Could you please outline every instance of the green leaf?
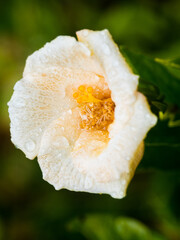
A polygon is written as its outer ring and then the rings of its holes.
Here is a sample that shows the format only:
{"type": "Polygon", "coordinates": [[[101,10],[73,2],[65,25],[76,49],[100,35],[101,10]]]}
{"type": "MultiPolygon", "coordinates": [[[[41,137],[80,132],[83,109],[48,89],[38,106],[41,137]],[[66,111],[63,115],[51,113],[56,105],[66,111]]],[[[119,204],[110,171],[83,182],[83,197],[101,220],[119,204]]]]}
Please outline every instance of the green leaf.
{"type": "MultiPolygon", "coordinates": [[[[141,54],[134,53],[123,47],[120,48],[120,49],[125,58],[129,64],[131,66],[134,73],[139,75],[140,77],[140,82],[139,80],[140,87],[138,88],[141,88],[142,80],[157,87],[160,91],[160,95],[165,97],[165,100],[167,103],[176,104],[180,107],[180,76],[178,77],[169,72],[168,69],[165,65],[161,64],[163,63],[158,62],[154,59],[148,57],[141,54]]],[[[151,90],[149,87],[149,91],[151,92],[151,90]]],[[[149,101],[152,98],[148,98],[149,101]]]]}
{"type": "Polygon", "coordinates": [[[144,168],[157,168],[163,170],[175,170],[180,169],[180,126],[176,127],[169,127],[169,123],[166,119],[166,121],[159,121],[157,125],[149,132],[147,137],[145,140],[145,151],[144,156],[139,167],[139,168],[143,167],[144,168]]]}
{"type": "Polygon", "coordinates": [[[170,59],[162,59],[156,58],[155,61],[160,63],[166,66],[178,69],[179,71],[180,69],[180,58],[170,59]]]}
{"type": "Polygon", "coordinates": [[[158,234],[152,231],[142,223],[134,219],[125,217],[116,217],[109,215],[101,215],[96,214],[92,215],[87,215],[84,219],[80,220],[81,219],[76,219],[70,222],[68,226],[69,230],[82,233],[87,239],[94,240],[120,240],[118,239],[125,240],[149,240],[153,239],[154,240],[162,240],[166,238],[164,238],[158,234]]]}
{"type": "Polygon", "coordinates": [[[124,217],[120,217],[116,219],[116,228],[120,237],[120,239],[129,240],[138,240],[145,239],[149,240],[153,239],[156,240],[165,239],[152,231],[148,228],[142,223],[141,222],[131,218],[124,217]]]}

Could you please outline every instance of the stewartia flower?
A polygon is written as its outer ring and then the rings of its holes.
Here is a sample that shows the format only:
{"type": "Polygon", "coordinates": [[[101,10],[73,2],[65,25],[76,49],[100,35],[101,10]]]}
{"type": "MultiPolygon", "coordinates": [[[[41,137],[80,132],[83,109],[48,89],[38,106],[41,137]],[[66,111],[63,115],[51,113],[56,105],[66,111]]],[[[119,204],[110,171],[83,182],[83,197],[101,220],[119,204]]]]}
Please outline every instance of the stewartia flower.
{"type": "Polygon", "coordinates": [[[37,156],[44,178],[58,190],[62,188],[78,191],[83,191],[95,193],[106,193],[115,198],[121,198],[125,196],[127,186],[132,177],[137,166],[143,155],[143,141],[147,132],[156,122],[156,118],[151,112],[145,97],[137,91],[138,76],[134,75],[122,56],[107,30],[99,31],[82,30],[77,33],[78,42],[74,37],[60,36],[28,57],[22,79],[15,85],[13,95],[9,103],[9,111],[11,122],[11,132],[12,142],[25,153],[27,158],[33,159],[37,156]]]}

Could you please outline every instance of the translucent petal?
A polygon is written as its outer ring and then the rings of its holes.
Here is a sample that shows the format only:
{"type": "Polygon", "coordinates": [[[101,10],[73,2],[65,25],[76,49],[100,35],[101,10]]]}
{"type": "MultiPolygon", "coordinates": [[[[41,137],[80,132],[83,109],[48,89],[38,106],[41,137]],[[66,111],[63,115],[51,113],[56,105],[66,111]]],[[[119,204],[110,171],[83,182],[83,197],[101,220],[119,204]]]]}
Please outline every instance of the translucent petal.
{"type": "Polygon", "coordinates": [[[47,44],[42,48],[35,52],[27,58],[26,65],[24,71],[24,76],[29,73],[39,72],[43,72],[47,67],[65,67],[84,70],[94,72],[98,74],[102,75],[103,73],[102,69],[99,63],[96,59],[95,56],[91,56],[91,51],[82,43],[78,42],[75,38],[67,36],[60,36],[55,39],[49,43],[45,43],[47,44]]]}
{"type": "MultiPolygon", "coordinates": [[[[112,123],[110,133],[108,137],[104,135],[97,132],[93,133],[82,133],[76,143],[72,153],[74,165],[81,172],[89,175],[98,182],[105,183],[114,181],[119,182],[119,187],[123,182],[126,187],[130,180],[134,174],[135,169],[142,157],[143,151],[143,140],[145,137],[148,130],[154,125],[156,121],[156,117],[152,115],[148,107],[146,100],[142,95],[138,95],[137,101],[134,106],[134,110],[132,115],[130,119],[126,125],[122,128],[119,124],[112,123]]],[[[125,187],[123,191],[123,197],[127,191],[125,187]]],[[[115,190],[113,192],[118,194],[118,189],[115,190]]]]}
{"type": "Polygon", "coordinates": [[[134,75],[119,50],[118,46],[114,42],[108,30],[98,31],[82,30],[77,33],[78,40],[88,47],[93,53],[95,57],[101,65],[106,75],[106,80],[112,92],[112,96],[115,100],[117,98],[123,100],[128,98],[133,95],[137,88],[138,82],[138,76],[134,75]],[[114,90],[119,93],[119,95],[113,94],[114,90]]]}
{"type": "MultiPolygon", "coordinates": [[[[96,137],[101,143],[103,140],[100,133],[95,132],[96,136],[93,139],[80,129],[78,124],[79,122],[79,117],[77,109],[76,109],[71,112],[73,113],[66,112],[62,117],[57,120],[53,121],[45,131],[42,140],[38,157],[38,161],[41,168],[43,174],[43,178],[51,184],[58,190],[64,188],[71,190],[78,191],[83,191],[95,193],[106,193],[111,195],[117,198],[121,198],[124,196],[129,179],[128,174],[124,173],[117,179],[110,177],[108,180],[107,175],[112,175],[110,163],[106,165],[102,162],[101,166],[102,174],[104,173],[104,181],[95,176],[91,174],[91,171],[82,171],[81,167],[81,163],[79,163],[79,167],[74,161],[74,156],[72,156],[72,151],[75,151],[74,146],[78,147],[79,139],[83,138],[81,135],[84,135],[84,141],[85,147],[92,146],[90,139],[93,141],[96,137]]],[[[133,161],[134,165],[132,168],[134,169],[142,156],[143,150],[143,144],[140,145],[134,157],[137,158],[133,161]]],[[[95,167],[99,169],[99,166],[95,167]]]]}
{"type": "Polygon", "coordinates": [[[72,95],[79,85],[84,84],[92,84],[101,87],[103,80],[94,73],[85,71],[80,69],[75,69],[60,67],[50,67],[45,69],[42,73],[37,72],[29,74],[27,74],[25,78],[16,83],[13,95],[9,103],[9,111],[11,122],[11,130],[12,142],[25,153],[28,158],[33,159],[37,155],[42,135],[45,128],[49,125],[51,121],[60,117],[63,113],[63,112],[76,106],[77,104],[72,95]]]}

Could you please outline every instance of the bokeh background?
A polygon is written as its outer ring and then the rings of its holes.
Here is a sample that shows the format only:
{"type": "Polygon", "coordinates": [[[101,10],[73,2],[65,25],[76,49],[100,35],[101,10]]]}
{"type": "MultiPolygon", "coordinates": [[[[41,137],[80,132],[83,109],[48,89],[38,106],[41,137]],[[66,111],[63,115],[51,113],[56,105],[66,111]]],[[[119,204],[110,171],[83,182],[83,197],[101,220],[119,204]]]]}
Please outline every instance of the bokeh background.
{"type": "MultiPolygon", "coordinates": [[[[168,151],[168,157],[171,164],[167,164],[168,160],[163,154],[166,147],[161,150],[161,154],[156,157],[157,149],[149,149],[146,153],[147,157],[142,160],[143,165],[139,167],[128,189],[127,196],[121,200],[116,200],[106,195],[99,195],[84,193],[76,193],[65,190],[57,191],[46,182],[42,180],[41,172],[36,160],[32,161],[28,160],[21,151],[16,149],[10,141],[9,122],[7,104],[12,94],[15,81],[21,79],[26,57],[59,35],[70,35],[75,36],[76,31],[85,28],[96,30],[108,28],[117,44],[126,46],[136,52],[140,52],[148,56],[162,58],[176,58],[180,56],[180,0],[109,0],[9,0],[0,2],[0,112],[1,116],[0,135],[1,156],[0,161],[0,240],[15,240],[41,239],[45,240],[68,239],[112,240],[117,239],[127,240],[142,239],[169,239],[176,240],[180,239],[180,210],[179,206],[180,200],[180,168],[178,164],[180,151],[178,149],[174,152],[168,151]],[[154,162],[151,167],[152,157],[154,162]]],[[[152,130],[150,134],[158,136],[169,136],[163,122],[160,128],[152,130]]],[[[172,130],[171,137],[180,133],[180,131],[172,130]]]]}

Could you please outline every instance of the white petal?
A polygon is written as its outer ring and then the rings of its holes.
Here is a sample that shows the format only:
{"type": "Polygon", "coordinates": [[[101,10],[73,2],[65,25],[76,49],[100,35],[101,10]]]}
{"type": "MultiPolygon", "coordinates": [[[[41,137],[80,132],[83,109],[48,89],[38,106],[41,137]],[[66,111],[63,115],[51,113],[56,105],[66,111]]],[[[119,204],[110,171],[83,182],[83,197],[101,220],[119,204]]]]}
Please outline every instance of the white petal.
{"type": "MultiPolygon", "coordinates": [[[[56,191],[57,190],[64,188],[71,190],[78,191],[83,191],[95,193],[106,193],[111,195],[116,198],[122,198],[125,193],[129,179],[129,177],[127,173],[122,174],[118,179],[111,177],[112,175],[110,163],[107,165],[105,165],[102,160],[100,169],[104,175],[104,181],[98,177],[97,178],[89,171],[83,172],[81,168],[74,163],[74,156],[72,156],[72,149],[74,152],[74,144],[77,148],[79,137],[82,133],[78,125],[79,121],[78,113],[74,110],[71,115],[68,111],[62,117],[57,120],[53,121],[45,131],[42,140],[38,157],[38,161],[40,165],[43,174],[43,178],[55,187],[56,191]],[[128,181],[126,180],[128,176],[128,181]],[[110,177],[109,179],[106,177],[110,177]]],[[[139,148],[134,156],[135,160],[134,158],[132,169],[134,169],[142,156],[143,152],[143,144],[140,144],[139,148]]],[[[87,136],[84,135],[84,140],[88,145],[92,145],[87,136]]],[[[100,136],[99,143],[102,139],[100,136]]],[[[98,134],[96,132],[96,137],[98,134]]]]}
{"type": "MultiPolygon", "coordinates": [[[[111,139],[107,143],[107,136],[101,136],[100,131],[97,131],[93,133],[89,132],[82,133],[76,142],[73,154],[72,152],[74,165],[81,172],[90,176],[97,182],[102,183],[115,182],[119,184],[119,188],[124,181],[122,193],[124,197],[126,193],[126,188],[129,182],[134,174],[135,169],[142,157],[143,151],[143,146],[142,142],[145,137],[147,132],[156,122],[156,117],[152,115],[145,99],[140,93],[136,102],[134,106],[134,110],[132,115],[130,119],[126,125],[122,128],[117,122],[112,124],[109,137],[111,139]]],[[[118,195],[118,189],[115,189],[112,191],[118,195]]],[[[112,192],[109,193],[112,195],[112,192]]]]}
{"type": "Polygon", "coordinates": [[[69,109],[72,105],[70,101],[66,99],[65,93],[65,89],[61,87],[61,83],[57,77],[57,72],[55,69],[51,69],[50,74],[47,73],[48,71],[42,75],[38,74],[34,75],[28,75],[23,79],[16,83],[13,95],[9,103],[9,113],[11,121],[11,134],[12,142],[25,153],[28,158],[33,159],[37,155],[39,148],[40,141],[44,130],[49,124],[53,120],[60,116],[64,110],[69,109]]]}
{"type": "Polygon", "coordinates": [[[99,62],[100,62],[107,77],[106,80],[112,92],[112,96],[114,100],[117,98],[123,100],[128,97],[126,95],[132,95],[136,91],[138,82],[138,76],[134,75],[120,52],[118,46],[114,42],[108,30],[98,31],[82,30],[77,33],[78,40],[85,44],[92,51],[99,62]],[[119,92],[119,95],[113,94],[114,90],[119,92]]]}
{"type": "Polygon", "coordinates": [[[74,91],[77,90],[77,86],[84,84],[92,84],[101,87],[102,82],[103,80],[94,73],[82,70],[59,67],[51,67],[44,69],[43,73],[36,73],[27,74],[25,78],[16,83],[13,95],[9,103],[9,111],[11,122],[11,130],[12,142],[25,153],[28,158],[33,159],[37,155],[42,135],[45,128],[49,125],[51,121],[60,117],[63,112],[76,106],[77,104],[72,96],[74,91]]]}
{"type": "MultiPolygon", "coordinates": [[[[83,30],[77,33],[78,39],[88,46],[95,55],[103,67],[106,75],[106,80],[111,91],[112,97],[115,103],[115,119],[109,128],[109,136],[110,140],[107,146],[97,159],[97,167],[103,160],[106,166],[113,168],[111,171],[111,177],[122,179],[123,174],[127,174],[125,180],[127,184],[132,176],[131,167],[133,163],[135,154],[137,150],[150,128],[155,125],[157,119],[151,112],[144,96],[137,92],[138,77],[133,74],[119,51],[117,46],[114,43],[111,36],[107,30],[98,32],[83,30]]],[[[84,167],[84,171],[89,171],[89,165],[82,164],[84,167]]],[[[98,170],[97,175],[98,177],[98,170]]]]}
{"type": "Polygon", "coordinates": [[[49,43],[45,43],[47,44],[42,48],[35,52],[27,58],[26,65],[24,71],[24,76],[29,73],[39,72],[43,72],[46,68],[50,66],[59,67],[67,67],[76,69],[80,69],[97,73],[102,75],[103,74],[102,69],[100,65],[94,56],[91,56],[91,53],[89,49],[82,43],[78,42],[75,38],[67,36],[60,36],[55,39],[49,43]]]}

